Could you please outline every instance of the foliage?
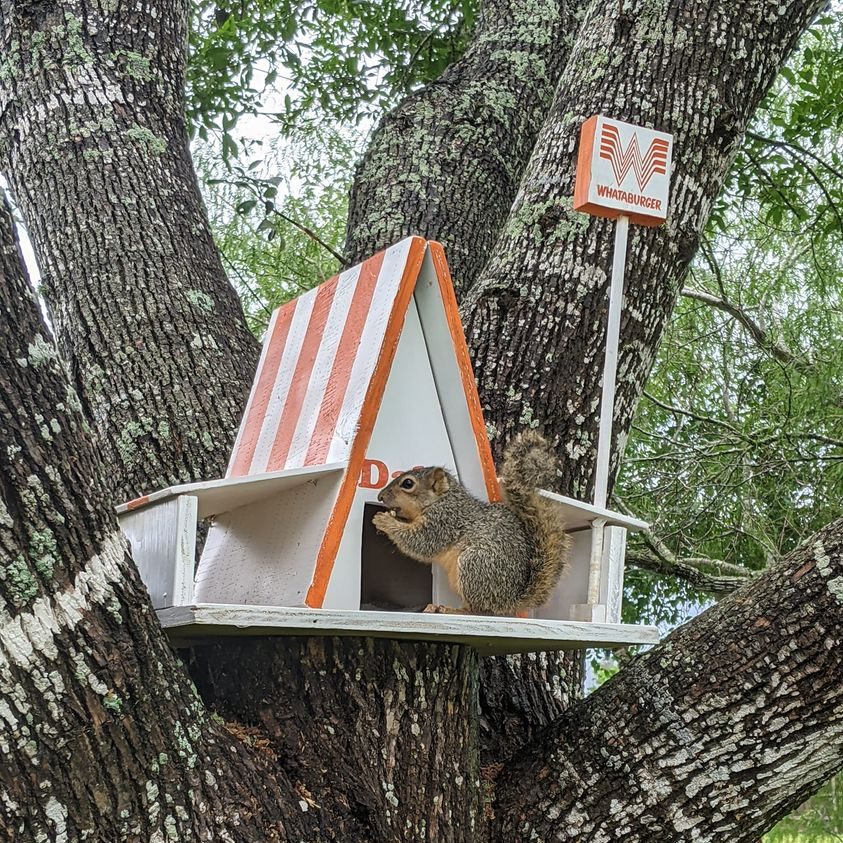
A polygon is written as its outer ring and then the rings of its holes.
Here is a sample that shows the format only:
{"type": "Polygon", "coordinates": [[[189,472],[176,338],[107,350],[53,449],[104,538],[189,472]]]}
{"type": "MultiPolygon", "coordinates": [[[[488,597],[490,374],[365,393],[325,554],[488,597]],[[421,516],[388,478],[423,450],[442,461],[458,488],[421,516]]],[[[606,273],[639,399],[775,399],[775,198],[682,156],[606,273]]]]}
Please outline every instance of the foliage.
{"type": "Polygon", "coordinates": [[[632,510],[653,523],[655,532],[674,556],[725,559],[757,571],[840,514],[843,484],[843,295],[838,279],[843,271],[843,178],[839,129],[843,122],[843,15],[822,18],[808,34],[766,102],[738,156],[665,337],[633,426],[616,492],[632,510]]]}
{"type": "Polygon", "coordinates": [[[828,783],[804,805],[781,822],[763,838],[763,843],[843,843],[843,775],[839,775],[828,783]]]}
{"type": "Polygon", "coordinates": [[[259,337],[263,334],[272,310],[334,274],[339,269],[338,251],[342,248],[351,168],[360,140],[350,131],[304,129],[288,140],[275,140],[267,156],[227,170],[215,165],[214,149],[200,145],[195,155],[213,231],[229,277],[241,296],[250,329],[259,337]]]}
{"type": "Polygon", "coordinates": [[[228,4],[201,0],[193,5],[194,16],[190,42],[188,116],[200,139],[207,140],[212,131],[220,132],[224,160],[234,159],[238,150],[233,130],[241,116],[261,112],[277,120],[280,128],[287,133],[300,130],[317,106],[323,115],[334,122],[360,120],[378,113],[404,93],[435,78],[462,53],[476,14],[477,0],[386,0],[260,0],[228,4]],[[273,92],[281,89],[281,102],[268,108],[273,92]]]}
{"type": "Polygon", "coordinates": [[[797,53],[786,66],[759,111],[745,143],[733,167],[712,222],[714,230],[727,231],[730,200],[735,194],[755,198],[766,223],[787,228],[805,226],[801,231],[813,239],[838,235],[843,228],[843,152],[837,142],[843,123],[843,62],[840,55],[843,42],[843,13],[838,11],[819,18],[803,38],[797,53]]]}
{"type": "Polygon", "coordinates": [[[658,361],[637,414],[618,491],[632,509],[654,522],[654,530],[675,554],[725,559],[758,570],[839,514],[843,476],[843,298],[838,285],[828,282],[843,270],[840,245],[826,240],[808,247],[796,232],[772,229],[758,220],[756,207],[744,205],[744,214],[733,218],[729,234],[720,234],[706,258],[696,263],[664,341],[658,361]]]}

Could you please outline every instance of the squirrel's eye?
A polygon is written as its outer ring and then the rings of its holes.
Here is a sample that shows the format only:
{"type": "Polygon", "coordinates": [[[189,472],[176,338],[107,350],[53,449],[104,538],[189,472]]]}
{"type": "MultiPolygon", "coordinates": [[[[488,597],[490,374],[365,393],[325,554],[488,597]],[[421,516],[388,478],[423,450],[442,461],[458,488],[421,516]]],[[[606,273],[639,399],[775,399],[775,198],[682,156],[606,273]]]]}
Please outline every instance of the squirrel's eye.
{"type": "Polygon", "coordinates": [[[400,487],[407,490],[412,489],[416,482],[411,478],[406,478],[400,482],[400,487]]]}

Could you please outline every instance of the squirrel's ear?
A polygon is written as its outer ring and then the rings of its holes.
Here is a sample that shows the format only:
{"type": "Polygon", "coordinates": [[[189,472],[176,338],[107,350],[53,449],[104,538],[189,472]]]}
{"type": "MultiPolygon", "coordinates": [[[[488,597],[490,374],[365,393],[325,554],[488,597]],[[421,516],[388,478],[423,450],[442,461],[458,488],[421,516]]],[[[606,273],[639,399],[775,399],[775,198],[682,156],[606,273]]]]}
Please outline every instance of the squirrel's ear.
{"type": "Polygon", "coordinates": [[[448,477],[445,471],[440,467],[438,467],[433,470],[433,480],[432,487],[434,492],[441,495],[449,490],[450,486],[448,477]]]}

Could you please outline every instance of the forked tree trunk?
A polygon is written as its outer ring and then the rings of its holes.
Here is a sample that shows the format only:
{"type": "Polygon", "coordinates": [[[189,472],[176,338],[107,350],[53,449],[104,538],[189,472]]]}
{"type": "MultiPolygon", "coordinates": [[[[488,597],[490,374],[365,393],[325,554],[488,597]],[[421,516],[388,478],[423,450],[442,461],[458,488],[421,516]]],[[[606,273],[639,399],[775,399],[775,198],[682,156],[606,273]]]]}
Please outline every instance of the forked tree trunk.
{"type": "Polygon", "coordinates": [[[256,343],[247,330],[238,298],[226,279],[208,225],[191,162],[184,116],[183,87],[189,4],[186,0],[151,0],[134,9],[89,0],[66,2],[0,3],[0,168],[8,177],[34,244],[43,278],[41,287],[63,356],[69,361],[75,386],[111,469],[109,480],[115,498],[124,500],[173,482],[221,476],[257,361],[256,343]]]}
{"type": "Polygon", "coordinates": [[[590,500],[595,459],[614,224],[571,211],[579,126],[592,114],[599,113],[675,133],[669,217],[662,228],[631,227],[615,409],[613,466],[616,470],[633,414],[699,238],[751,116],[798,39],[825,1],[763,0],[735,3],[730,0],[642,2],[592,4],[557,90],[554,104],[537,140],[516,199],[486,268],[463,302],[464,322],[489,430],[498,448],[520,425],[538,425],[556,440],[563,462],[562,485],[567,494],[590,500]]]}
{"type": "Polygon", "coordinates": [[[82,840],[118,841],[221,840],[239,841],[312,839],[315,817],[301,812],[299,795],[271,759],[249,749],[213,721],[164,638],[111,513],[104,466],[91,439],[67,373],[39,315],[35,300],[23,274],[7,207],[0,203],[0,430],[0,638],[0,840],[18,843],[82,840]]]}
{"type": "Polygon", "coordinates": [[[572,709],[508,765],[498,785],[496,839],[513,843],[537,840],[600,843],[726,843],[756,843],[763,834],[843,766],[843,521],[839,518],[764,575],[670,635],[661,646],[636,659],[589,698],[572,709]]]}
{"type": "MultiPolygon", "coordinates": [[[[45,289],[63,352],[68,356],[87,415],[95,421],[114,496],[124,498],[181,479],[214,477],[223,469],[242,400],[252,379],[254,360],[238,306],[230,306],[231,293],[209,239],[186,148],[181,99],[186,5],[175,0],[145,6],[139,19],[123,17],[115,8],[80,2],[71,5],[15,8],[0,5],[0,37],[10,46],[0,79],[0,146],[18,201],[24,211],[45,277],[45,289]],[[35,117],[56,101],[64,104],[43,121],[35,117]],[[80,86],[96,93],[83,98],[75,94],[80,86]]],[[[576,666],[568,669],[575,679],[563,688],[548,658],[520,660],[490,674],[483,691],[482,744],[496,755],[513,749],[563,710],[570,690],[578,687],[576,666]],[[513,680],[532,685],[532,692],[506,689],[513,680]]],[[[549,40],[537,27],[532,33],[548,61],[549,40]]],[[[355,674],[361,664],[355,663],[357,648],[348,649],[346,669],[355,674]]],[[[532,43],[527,37],[514,61],[523,65],[532,43]]],[[[368,698],[375,708],[380,680],[373,676],[368,698]]],[[[293,667],[300,677],[308,659],[304,655],[293,667]]],[[[315,747],[330,735],[319,731],[311,737],[315,747]]]]}
{"type": "MultiPolygon", "coordinates": [[[[476,782],[478,748],[475,657],[456,648],[404,644],[316,641],[227,643],[195,657],[203,691],[226,712],[248,722],[252,753],[210,721],[165,644],[115,534],[103,481],[126,469],[125,493],[186,474],[212,474],[207,461],[224,462],[232,426],[235,381],[241,397],[251,377],[251,350],[201,224],[189,240],[179,222],[202,214],[187,167],[179,107],[185,7],[153,2],[132,14],[117,6],[1,2],[4,63],[0,79],[0,133],[14,185],[48,272],[59,329],[81,380],[87,355],[108,374],[110,393],[99,399],[82,383],[97,429],[121,443],[100,469],[90,442],[69,428],[67,390],[18,274],[0,285],[0,410],[3,420],[0,594],[8,601],[0,642],[0,717],[12,726],[0,778],[15,825],[0,826],[8,839],[33,840],[52,834],[110,840],[315,840],[476,839],[485,810],[476,782]],[[178,442],[158,435],[139,461],[119,435],[123,411],[142,434],[151,411],[182,428],[178,442]],[[188,307],[162,282],[171,266],[175,282],[201,277],[188,307]],[[91,124],[67,137],[55,133],[110,117],[91,147],[91,124]],[[101,280],[112,265],[133,282],[127,289],[101,280]],[[151,379],[158,359],[169,361],[159,396],[151,379]],[[208,395],[208,416],[195,416],[197,386],[208,395]],[[84,345],[102,327],[122,341],[84,345]],[[68,184],[61,179],[55,149],[68,157],[68,184]],[[147,333],[127,328],[138,314],[147,333]],[[92,166],[98,150],[112,158],[92,166]],[[54,624],[49,634],[34,618],[54,624]]],[[[580,91],[573,119],[558,108],[468,318],[491,417],[501,432],[509,426],[508,411],[524,424],[544,412],[570,452],[569,487],[584,490],[590,473],[591,407],[573,426],[539,389],[549,379],[553,395],[596,395],[605,279],[592,267],[607,265],[607,228],[597,223],[568,241],[564,206],[577,121],[623,96],[632,120],[666,112],[679,138],[676,217],[665,234],[651,234],[634,246],[649,275],[633,278],[628,318],[643,321],[625,375],[642,380],[694,239],[748,114],[816,5],[752,1],[739,6],[647,3],[595,6],[564,82],[566,92],[580,91]],[[566,362],[585,360],[566,394],[536,359],[543,342],[566,362]],[[662,97],[647,98],[643,69],[653,69],[662,97]],[[618,56],[635,58],[624,76],[615,65],[618,56]],[[568,179],[546,194],[541,180],[568,179]],[[502,395],[504,376],[512,379],[513,396],[502,395]],[[518,335],[520,318],[533,330],[518,335]]],[[[772,822],[806,790],[788,769],[781,788],[751,783],[741,765],[751,756],[772,765],[779,747],[795,770],[813,728],[838,749],[840,706],[835,686],[811,678],[816,668],[839,667],[840,579],[839,525],[822,536],[821,551],[810,549],[730,601],[731,610],[700,619],[576,708],[569,725],[553,724],[497,780],[495,840],[567,838],[580,828],[593,830],[593,840],[722,840],[720,826],[741,836],[772,822]],[[716,802],[689,814],[687,781],[716,802]],[[728,784],[706,783],[717,765],[740,779],[734,800],[728,784]],[[806,626],[816,604],[836,623],[836,631],[806,626]],[[716,715],[724,697],[740,743],[716,715]],[[657,797],[656,836],[651,838],[646,799],[657,797]],[[631,731],[605,738],[620,710],[631,731]],[[705,742],[697,760],[686,747],[696,733],[705,742]],[[785,704],[773,693],[774,676],[784,677],[785,704]],[[703,685],[707,669],[716,682],[713,693],[703,685]],[[648,768],[648,753],[667,762],[648,768]],[[613,812],[630,825],[610,825],[613,812]],[[734,675],[746,663],[746,682],[734,675]]],[[[517,751],[526,733],[557,714],[552,696],[533,700],[500,663],[498,677],[517,686],[504,702],[491,693],[496,713],[488,724],[495,753],[517,751]]],[[[839,767],[839,755],[806,758],[811,786],[839,767]]],[[[541,658],[520,663],[554,687],[541,658]]],[[[622,384],[619,416],[636,395],[639,384],[622,384]]]]}
{"type": "Polygon", "coordinates": [[[350,201],[345,252],[348,264],[353,264],[408,235],[418,234],[444,243],[458,296],[471,286],[482,268],[512,203],[536,137],[553,98],[553,92],[575,40],[578,26],[587,5],[586,0],[483,0],[475,34],[464,56],[427,87],[411,94],[381,120],[356,171],[350,201]]]}

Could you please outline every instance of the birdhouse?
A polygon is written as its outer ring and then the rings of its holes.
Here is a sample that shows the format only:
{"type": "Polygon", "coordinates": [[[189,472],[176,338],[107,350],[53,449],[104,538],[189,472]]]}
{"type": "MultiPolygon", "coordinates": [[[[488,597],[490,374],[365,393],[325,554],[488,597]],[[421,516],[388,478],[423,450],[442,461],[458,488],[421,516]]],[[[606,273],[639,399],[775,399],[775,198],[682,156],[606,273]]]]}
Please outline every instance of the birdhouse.
{"type": "Polygon", "coordinates": [[[572,567],[547,605],[529,617],[506,618],[423,613],[427,604],[461,607],[442,570],[406,558],[372,526],[379,490],[400,472],[419,465],[443,465],[480,499],[499,500],[500,492],[444,251],[438,243],[411,236],[275,310],[268,328],[256,375],[225,478],[170,487],[118,506],[120,522],[162,623],[177,643],[230,633],[361,635],[468,643],[487,653],[655,643],[655,628],[620,624],[625,532],[646,526],[634,518],[547,492],[574,538],[572,567]],[[198,521],[211,524],[197,563],[195,550],[198,521]]]}

